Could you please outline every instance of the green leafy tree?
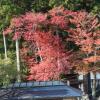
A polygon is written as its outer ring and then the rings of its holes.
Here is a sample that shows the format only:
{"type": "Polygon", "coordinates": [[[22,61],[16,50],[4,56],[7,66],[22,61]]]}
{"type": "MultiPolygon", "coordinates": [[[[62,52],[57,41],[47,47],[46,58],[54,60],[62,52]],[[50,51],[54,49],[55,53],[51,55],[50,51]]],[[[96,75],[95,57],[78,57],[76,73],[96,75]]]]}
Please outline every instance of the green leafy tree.
{"type": "Polygon", "coordinates": [[[16,79],[17,72],[16,69],[16,64],[15,60],[10,59],[15,57],[13,56],[16,55],[12,53],[14,52],[8,52],[8,54],[9,58],[5,59],[3,57],[2,58],[0,54],[0,85],[3,86],[1,85],[6,85],[10,83],[15,81],[16,79]]]}
{"type": "Polygon", "coordinates": [[[0,54],[1,52],[0,61],[0,70],[1,72],[4,71],[0,76],[2,81],[0,81],[0,83],[5,83],[6,80],[10,82],[12,75],[14,78],[13,73],[14,72],[16,72],[16,68],[15,64],[16,65],[14,60],[12,59],[15,59],[15,45],[14,47],[15,43],[11,40],[10,36],[11,38],[11,34],[10,33],[9,37],[4,34],[3,35],[3,30],[4,32],[5,28],[9,26],[11,18],[15,16],[19,15],[26,12],[27,11],[29,11],[31,6],[30,7],[31,3],[30,0],[26,1],[28,0],[19,0],[21,1],[17,0],[1,0],[0,3],[0,44],[1,42],[0,47],[0,54]],[[7,62],[9,61],[12,63],[9,63],[5,64],[7,60],[7,62]],[[4,56],[5,54],[5,58],[4,56]]]}

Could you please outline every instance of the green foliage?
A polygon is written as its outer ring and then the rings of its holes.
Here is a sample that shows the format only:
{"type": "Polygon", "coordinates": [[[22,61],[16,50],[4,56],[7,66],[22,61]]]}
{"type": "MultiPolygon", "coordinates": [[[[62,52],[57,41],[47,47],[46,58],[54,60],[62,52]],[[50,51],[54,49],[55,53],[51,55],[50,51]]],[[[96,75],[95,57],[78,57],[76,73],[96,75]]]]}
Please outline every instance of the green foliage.
{"type": "Polygon", "coordinates": [[[32,4],[32,10],[38,12],[47,12],[50,8],[49,4],[49,0],[34,0],[34,2],[32,4]]]}
{"type": "Polygon", "coordinates": [[[9,25],[10,20],[12,17],[12,13],[14,16],[15,13],[13,12],[17,12],[15,11],[19,8],[17,8],[10,2],[9,1],[9,0],[8,1],[4,0],[5,1],[1,1],[0,4],[0,29],[2,29],[8,25],[9,25]]]}
{"type": "Polygon", "coordinates": [[[30,7],[29,6],[31,5],[31,1],[33,0],[0,0],[0,32],[1,30],[0,37],[0,55],[1,53],[0,60],[0,84],[4,84],[2,85],[10,83],[15,77],[18,73],[17,74],[16,64],[15,49],[15,43],[13,42],[11,37],[6,36],[7,50],[7,54],[9,58],[6,61],[4,58],[4,45],[3,41],[2,30],[3,30],[7,27],[9,26],[10,22],[10,21],[12,18],[13,17],[21,14],[26,12],[26,11],[30,10],[30,7]]]}
{"type": "Polygon", "coordinates": [[[64,6],[62,5],[67,5],[68,4],[68,0],[50,0],[49,3],[50,6],[52,7],[56,7],[61,5],[64,6]]]}
{"type": "Polygon", "coordinates": [[[93,7],[92,11],[90,11],[96,14],[100,14],[100,2],[98,3],[96,3],[93,7]]]}
{"type": "Polygon", "coordinates": [[[89,12],[98,13],[100,12],[100,1],[98,0],[49,0],[49,6],[52,7],[63,6],[67,9],[72,10],[85,10],[89,12]]]}
{"type": "Polygon", "coordinates": [[[57,0],[50,0],[49,5],[50,3],[50,6],[54,7],[59,6],[63,6],[68,9],[73,10],[78,10],[83,8],[83,0],[59,0],[61,1],[57,0]]]}
{"type": "Polygon", "coordinates": [[[32,2],[31,4],[32,0],[3,0],[1,1],[0,2],[0,29],[2,29],[8,26],[12,17],[16,15],[18,15],[26,12],[27,11],[31,10],[31,6],[32,2]]]}
{"type": "Polygon", "coordinates": [[[0,85],[4,85],[9,84],[13,79],[14,81],[14,77],[15,79],[17,74],[16,70],[16,66],[15,61],[9,58],[7,59],[1,59],[0,57],[0,85]]]}

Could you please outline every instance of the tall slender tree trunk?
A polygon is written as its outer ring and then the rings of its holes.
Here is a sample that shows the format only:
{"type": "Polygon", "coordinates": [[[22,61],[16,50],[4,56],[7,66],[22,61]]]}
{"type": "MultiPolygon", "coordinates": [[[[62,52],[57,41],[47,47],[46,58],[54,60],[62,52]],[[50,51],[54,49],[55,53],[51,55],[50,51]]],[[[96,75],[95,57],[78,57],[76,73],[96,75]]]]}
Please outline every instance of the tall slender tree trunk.
{"type": "MultiPolygon", "coordinates": [[[[4,47],[4,59],[7,60],[8,56],[7,55],[7,51],[6,38],[4,34],[3,33],[3,37],[4,47]]],[[[8,74],[6,74],[6,78],[8,79],[8,74]]],[[[4,63],[5,63],[5,62],[4,61],[4,63]]]]}
{"type": "Polygon", "coordinates": [[[3,33],[3,36],[4,46],[5,58],[6,60],[7,58],[7,50],[6,39],[5,35],[3,33]]]}
{"type": "Polygon", "coordinates": [[[20,82],[21,81],[20,70],[20,64],[19,51],[19,42],[17,38],[16,43],[16,56],[17,68],[18,76],[17,77],[17,81],[20,82]]]}

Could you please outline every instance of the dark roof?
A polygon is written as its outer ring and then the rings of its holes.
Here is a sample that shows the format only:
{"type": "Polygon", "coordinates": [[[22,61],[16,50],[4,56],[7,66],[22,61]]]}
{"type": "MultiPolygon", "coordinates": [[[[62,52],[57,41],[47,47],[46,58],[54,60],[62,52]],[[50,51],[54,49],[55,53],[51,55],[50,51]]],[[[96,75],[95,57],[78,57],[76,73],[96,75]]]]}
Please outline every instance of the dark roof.
{"type": "Polygon", "coordinates": [[[0,91],[0,98],[2,98],[2,100],[24,100],[28,99],[26,100],[33,99],[42,99],[49,98],[47,99],[54,98],[63,98],[76,97],[80,97],[82,96],[82,92],[81,91],[71,87],[67,86],[63,83],[59,81],[49,81],[47,82],[35,82],[21,83],[17,83],[9,85],[7,89],[2,88],[0,91]]]}

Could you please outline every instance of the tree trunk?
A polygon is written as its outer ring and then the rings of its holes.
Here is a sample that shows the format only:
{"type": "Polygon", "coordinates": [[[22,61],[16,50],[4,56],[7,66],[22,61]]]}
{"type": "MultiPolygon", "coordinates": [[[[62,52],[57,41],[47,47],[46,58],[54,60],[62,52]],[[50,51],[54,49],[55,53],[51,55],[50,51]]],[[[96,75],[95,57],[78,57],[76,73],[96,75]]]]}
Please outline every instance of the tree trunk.
{"type": "Polygon", "coordinates": [[[17,38],[16,43],[16,54],[17,66],[17,73],[18,71],[17,81],[20,82],[21,81],[20,70],[20,66],[19,53],[19,43],[17,38]]]}
{"type": "Polygon", "coordinates": [[[6,39],[5,35],[3,33],[3,36],[4,46],[5,58],[6,60],[7,58],[7,50],[6,39]]]}

